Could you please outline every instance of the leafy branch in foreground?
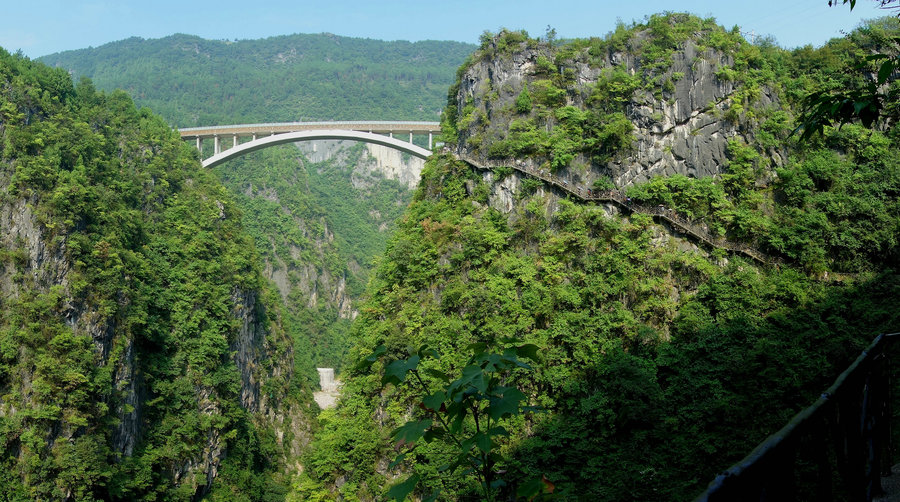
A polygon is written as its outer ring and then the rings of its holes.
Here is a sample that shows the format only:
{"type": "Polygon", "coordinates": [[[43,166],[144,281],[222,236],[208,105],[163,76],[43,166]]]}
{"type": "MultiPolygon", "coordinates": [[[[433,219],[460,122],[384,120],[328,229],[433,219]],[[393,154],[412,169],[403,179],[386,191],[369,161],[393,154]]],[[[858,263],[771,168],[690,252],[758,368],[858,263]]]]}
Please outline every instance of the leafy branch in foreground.
{"type": "MultiPolygon", "coordinates": [[[[825,126],[838,125],[859,121],[865,127],[870,128],[880,121],[889,119],[896,111],[891,109],[898,96],[898,90],[889,84],[894,75],[900,68],[900,56],[879,53],[867,56],[864,63],[857,68],[862,73],[869,73],[868,64],[877,64],[877,71],[871,70],[874,78],[870,78],[861,88],[840,91],[826,90],[812,92],[803,99],[802,110],[797,130],[802,131],[800,140],[805,140],[816,134],[821,134],[825,126]]],[[[893,42],[900,47],[900,37],[893,37],[893,42]]]]}
{"type": "MultiPolygon", "coordinates": [[[[898,89],[891,84],[900,68],[900,37],[893,36],[889,38],[893,46],[890,53],[878,52],[869,55],[856,65],[856,72],[866,77],[866,82],[860,88],[821,90],[808,94],[801,103],[802,110],[795,133],[801,132],[800,139],[805,140],[823,132],[825,126],[840,125],[859,121],[865,128],[870,128],[877,123],[897,118],[897,107],[898,89]]],[[[897,9],[896,0],[875,0],[885,9],[897,9]]],[[[856,7],[857,0],[842,0],[843,5],[849,5],[851,11],[856,7]]],[[[837,0],[828,0],[828,6],[837,6],[837,0]]]]}
{"type": "MultiPolygon", "coordinates": [[[[521,390],[508,384],[513,370],[533,371],[531,366],[519,358],[538,359],[538,347],[531,344],[508,347],[498,354],[491,352],[486,344],[474,344],[468,348],[473,352],[458,378],[451,380],[450,376],[436,369],[423,367],[421,363],[427,359],[438,360],[440,356],[437,351],[424,347],[405,358],[391,359],[385,356],[387,349],[382,345],[360,363],[359,369],[367,369],[380,359],[384,365],[382,385],[407,385],[422,398],[417,407],[424,412],[424,418],[411,420],[392,432],[392,437],[403,450],[389,466],[395,468],[414,450],[419,440],[429,443],[439,439],[452,447],[455,459],[439,467],[439,472],[453,472],[460,468],[464,474],[474,474],[478,480],[484,500],[494,500],[498,491],[507,485],[497,467],[504,460],[497,449],[499,436],[510,436],[503,424],[505,420],[526,413],[538,411],[536,407],[525,405],[527,397],[521,390]],[[438,382],[439,390],[433,390],[429,381],[438,382]]],[[[518,489],[517,496],[532,498],[543,493],[553,493],[554,485],[545,479],[522,484],[518,489]]],[[[388,490],[388,497],[394,500],[404,500],[419,484],[420,478],[416,473],[388,490]]],[[[435,500],[441,492],[437,488],[425,501],[435,500]]]]}

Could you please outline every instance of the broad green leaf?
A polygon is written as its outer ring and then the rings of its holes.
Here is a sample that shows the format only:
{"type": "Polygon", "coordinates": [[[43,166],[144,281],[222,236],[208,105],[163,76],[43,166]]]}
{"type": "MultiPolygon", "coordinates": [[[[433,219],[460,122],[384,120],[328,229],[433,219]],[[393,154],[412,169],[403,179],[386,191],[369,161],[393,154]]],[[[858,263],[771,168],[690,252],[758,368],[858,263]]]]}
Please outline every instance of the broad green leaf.
{"type": "Polygon", "coordinates": [[[480,343],[474,343],[469,345],[466,349],[467,352],[471,352],[473,355],[471,360],[475,360],[484,354],[487,350],[487,345],[479,342],[480,343]]]}
{"type": "Polygon", "coordinates": [[[464,413],[457,413],[453,418],[450,424],[450,428],[449,432],[453,434],[457,434],[461,430],[465,415],[464,413]]]}
{"type": "Polygon", "coordinates": [[[441,391],[438,391],[430,395],[423,399],[423,405],[430,410],[436,411],[440,410],[442,404],[447,400],[447,396],[445,392],[441,391]]]}
{"type": "Polygon", "coordinates": [[[492,372],[496,371],[500,369],[504,369],[506,366],[502,364],[503,360],[502,356],[498,354],[488,354],[482,361],[482,365],[484,372],[492,372]]]}
{"type": "Polygon", "coordinates": [[[864,59],[867,61],[875,61],[887,59],[891,57],[886,54],[878,53],[879,54],[874,54],[866,56],[864,59]]]}
{"type": "Polygon", "coordinates": [[[425,373],[446,383],[450,381],[450,377],[446,374],[438,370],[428,368],[430,369],[424,369],[425,373]]]}
{"type": "Polygon", "coordinates": [[[467,454],[472,448],[476,446],[475,436],[474,436],[464,440],[460,443],[460,449],[462,454],[467,454]]]}
{"type": "Polygon", "coordinates": [[[485,453],[489,453],[491,451],[493,443],[489,435],[484,432],[478,432],[473,438],[475,444],[481,452],[485,453]]]}
{"type": "Polygon", "coordinates": [[[508,437],[509,433],[505,428],[501,426],[491,428],[488,432],[488,434],[492,436],[503,436],[508,437]]]}
{"type": "Polygon", "coordinates": [[[485,392],[487,388],[487,384],[481,367],[476,365],[469,365],[464,368],[460,377],[454,384],[458,382],[461,388],[468,386],[474,387],[476,389],[481,392],[485,392]]]}
{"type": "Polygon", "coordinates": [[[426,430],[423,436],[423,440],[429,443],[435,439],[442,438],[447,435],[446,431],[442,428],[433,427],[426,430]]]}
{"type": "Polygon", "coordinates": [[[377,359],[386,353],[386,348],[384,345],[380,345],[375,348],[372,354],[371,354],[362,360],[358,362],[356,366],[356,370],[359,371],[368,370],[377,359]]]}
{"type": "Polygon", "coordinates": [[[878,72],[877,81],[878,85],[884,84],[895,70],[894,61],[888,60],[882,63],[880,67],[878,72]]]}
{"type": "Polygon", "coordinates": [[[418,355],[414,355],[405,360],[396,360],[392,362],[385,368],[383,377],[382,378],[382,384],[391,383],[398,384],[404,381],[408,372],[417,368],[420,358],[418,355]]]}
{"type": "Polygon", "coordinates": [[[432,424],[432,419],[423,419],[425,420],[411,421],[396,429],[391,433],[395,441],[400,442],[413,443],[421,439],[426,429],[428,429],[432,424]]]}
{"type": "Polygon", "coordinates": [[[414,490],[419,481],[419,476],[415,474],[405,480],[405,481],[390,488],[387,494],[387,498],[394,500],[401,501],[405,500],[410,493],[414,490]]]}
{"type": "Polygon", "coordinates": [[[515,415],[519,413],[519,403],[527,398],[522,392],[515,388],[505,388],[500,396],[492,396],[490,399],[489,414],[492,419],[498,419],[507,416],[515,415]]]}
{"type": "Polygon", "coordinates": [[[540,349],[537,345],[533,344],[526,344],[516,347],[516,352],[519,357],[526,357],[534,361],[540,361],[540,349]]]}
{"type": "Polygon", "coordinates": [[[519,484],[516,493],[517,497],[530,500],[543,492],[544,484],[540,478],[531,478],[524,482],[519,484]]]}
{"type": "Polygon", "coordinates": [[[440,359],[440,355],[435,349],[427,347],[428,346],[424,345],[418,350],[417,354],[422,358],[426,357],[431,357],[435,359],[440,359]]]}

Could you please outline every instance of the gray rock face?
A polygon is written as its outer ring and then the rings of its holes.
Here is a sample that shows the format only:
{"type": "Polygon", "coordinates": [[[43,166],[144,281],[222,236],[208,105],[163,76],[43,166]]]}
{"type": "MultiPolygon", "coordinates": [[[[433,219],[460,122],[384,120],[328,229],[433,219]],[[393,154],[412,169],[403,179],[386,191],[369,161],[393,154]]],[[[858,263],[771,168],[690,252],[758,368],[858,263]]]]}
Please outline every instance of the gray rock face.
{"type": "MultiPolygon", "coordinates": [[[[336,276],[326,269],[317,266],[303,259],[303,250],[290,243],[288,247],[289,256],[274,255],[272,259],[264,258],[263,274],[275,284],[284,302],[296,289],[301,292],[307,308],[316,310],[321,303],[335,308],[341,318],[348,319],[354,318],[358,314],[354,309],[351,298],[346,288],[346,277],[342,275],[336,276]]],[[[324,262],[328,249],[327,242],[334,241],[334,236],[324,219],[319,222],[324,230],[325,238],[317,237],[316,233],[308,230],[307,223],[299,218],[295,218],[295,223],[314,245],[313,252],[318,254],[320,261],[324,262]]],[[[273,200],[277,200],[277,196],[272,194],[273,200]]]]}
{"type": "Polygon", "coordinates": [[[352,146],[355,142],[339,140],[320,140],[322,141],[300,142],[296,144],[309,162],[317,163],[332,159],[354,166],[353,183],[356,188],[366,187],[368,175],[375,173],[379,176],[406,184],[412,191],[418,183],[424,164],[424,160],[402,153],[395,149],[373,144],[365,144],[366,154],[359,158],[352,159],[348,157],[348,148],[352,146]]]}
{"type": "MultiPolygon", "coordinates": [[[[634,127],[632,149],[615,154],[612,161],[599,165],[584,155],[578,155],[560,174],[586,186],[601,178],[610,179],[619,187],[646,181],[653,177],[679,174],[696,178],[720,175],[727,167],[729,141],[736,138],[748,143],[748,129],[737,109],[729,119],[727,113],[735,104],[747,107],[747,103],[735,103],[735,84],[718,78],[717,71],[734,63],[732,58],[712,49],[701,49],[689,40],[672,56],[672,64],[664,71],[651,75],[659,82],[669,82],[672,87],[636,90],[624,110],[634,127]]],[[[467,106],[475,108],[470,122],[462,124],[456,153],[485,165],[510,162],[488,158],[486,145],[507,137],[512,120],[524,118],[513,113],[515,101],[525,84],[549,77],[537,69],[538,58],[542,56],[553,61],[552,49],[545,45],[527,46],[523,45],[516,52],[474,62],[462,75],[456,102],[460,118],[467,106]]],[[[610,52],[600,65],[590,59],[586,51],[575,55],[565,68],[575,73],[566,96],[566,105],[588,109],[585,101],[604,70],[620,67],[633,75],[647,71],[631,53],[610,52]]],[[[777,106],[777,99],[770,89],[763,90],[751,106],[761,109],[777,106]]],[[[538,156],[515,160],[537,168],[548,159],[538,156]]],[[[556,126],[552,116],[545,120],[548,132],[556,126]]],[[[634,43],[641,44],[640,33],[634,43]]]]}

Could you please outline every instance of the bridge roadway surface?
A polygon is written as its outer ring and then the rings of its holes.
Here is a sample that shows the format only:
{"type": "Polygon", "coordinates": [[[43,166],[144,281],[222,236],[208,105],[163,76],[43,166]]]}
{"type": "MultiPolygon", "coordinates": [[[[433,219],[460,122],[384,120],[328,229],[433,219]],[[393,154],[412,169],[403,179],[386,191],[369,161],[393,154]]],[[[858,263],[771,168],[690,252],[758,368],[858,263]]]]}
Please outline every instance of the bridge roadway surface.
{"type": "Polygon", "coordinates": [[[406,121],[322,121],[318,122],[294,122],[204,126],[178,129],[183,139],[206,138],[234,136],[242,137],[255,135],[259,136],[301,131],[320,130],[350,130],[381,134],[405,133],[426,134],[440,133],[440,124],[436,122],[406,121]]]}
{"type": "MultiPolygon", "coordinates": [[[[213,138],[215,142],[214,155],[202,161],[203,167],[214,167],[232,158],[270,146],[307,140],[340,139],[368,142],[394,148],[423,159],[428,158],[431,154],[433,134],[440,132],[440,124],[435,122],[343,121],[326,122],[307,122],[273,123],[212,126],[179,129],[180,136],[186,140],[194,139],[200,152],[203,139],[213,138]],[[428,134],[429,150],[412,144],[413,134],[428,134]],[[220,138],[232,136],[231,148],[221,150],[220,138]],[[409,143],[393,137],[394,133],[409,135],[409,143]],[[240,143],[239,138],[252,137],[250,142],[240,143]]],[[[500,167],[510,167],[525,174],[539,179],[582,200],[610,202],[629,212],[639,212],[657,217],[697,240],[710,246],[743,255],[762,264],[782,264],[783,260],[768,255],[750,246],[714,236],[702,224],[690,220],[663,206],[651,206],[633,203],[619,190],[593,190],[578,186],[570,186],[568,181],[544,169],[535,169],[523,163],[510,160],[499,166],[488,166],[463,156],[457,156],[461,160],[479,169],[490,170],[500,167]]]]}

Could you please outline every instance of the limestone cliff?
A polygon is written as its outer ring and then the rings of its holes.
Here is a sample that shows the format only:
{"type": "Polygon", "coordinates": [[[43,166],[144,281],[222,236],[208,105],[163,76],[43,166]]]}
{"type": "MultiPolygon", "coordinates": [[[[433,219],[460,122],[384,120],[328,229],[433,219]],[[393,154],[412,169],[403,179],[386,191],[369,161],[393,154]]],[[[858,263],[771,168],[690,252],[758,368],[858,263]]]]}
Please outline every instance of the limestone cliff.
{"type": "MultiPolygon", "coordinates": [[[[353,303],[355,294],[347,290],[347,277],[357,275],[369,264],[360,263],[352,256],[345,271],[339,275],[314,263],[327,261],[327,256],[340,244],[335,241],[335,230],[328,225],[328,207],[323,207],[323,213],[312,222],[298,214],[294,219],[294,223],[304,236],[312,241],[312,251],[318,257],[314,262],[305,257],[304,249],[294,244],[287,244],[288,256],[276,252],[264,260],[264,273],[275,285],[286,302],[296,290],[307,308],[315,310],[321,306],[335,309],[341,318],[348,319],[357,316],[357,311],[353,303]]],[[[392,180],[407,186],[411,192],[417,185],[424,161],[384,146],[348,141],[330,141],[296,142],[300,155],[298,168],[313,170],[314,177],[329,169],[337,169],[347,177],[355,193],[351,197],[368,209],[370,224],[385,235],[392,222],[391,215],[384,214],[374,203],[380,180],[392,180]]],[[[264,197],[279,204],[278,189],[270,189],[264,192],[246,192],[250,197],[264,197]]],[[[295,189],[315,191],[316,178],[295,189]]],[[[366,237],[342,235],[341,240],[352,240],[366,237]]]]}
{"type": "Polygon", "coordinates": [[[372,176],[398,181],[408,186],[410,190],[414,190],[418,183],[422,169],[424,165],[424,160],[408,155],[392,148],[368,143],[363,144],[366,154],[353,158],[350,148],[355,142],[330,140],[296,143],[299,149],[310,163],[319,163],[334,159],[353,168],[353,183],[355,187],[362,188],[371,185],[371,180],[366,179],[372,176]]]}
{"type": "MultiPolygon", "coordinates": [[[[778,107],[778,96],[771,88],[734,82],[735,50],[727,46],[716,47],[706,32],[689,33],[676,42],[670,41],[661,57],[658,38],[650,28],[631,34],[626,40],[569,44],[563,48],[545,41],[523,40],[515,33],[505,32],[485,42],[470,63],[460,70],[458,85],[445,113],[445,120],[458,129],[449,144],[457,154],[485,165],[508,164],[512,158],[536,169],[550,169],[577,185],[591,187],[596,180],[607,180],[619,188],[658,176],[683,175],[696,178],[718,176],[727,169],[729,140],[747,143],[753,140],[753,127],[761,116],[778,107]],[[559,111],[569,107],[588,112],[622,110],[631,136],[604,155],[592,155],[588,148],[574,148],[560,140],[560,128],[573,120],[559,111]],[[562,154],[572,154],[572,158],[557,164],[553,158],[562,154]],[[532,145],[521,145],[521,136],[531,134],[532,145]],[[504,142],[519,142],[516,148],[498,148],[504,142]]],[[[610,133],[611,129],[588,132],[592,116],[572,127],[576,142],[610,133]]],[[[770,153],[775,162],[780,162],[780,153],[774,150],[770,153]]]]}

